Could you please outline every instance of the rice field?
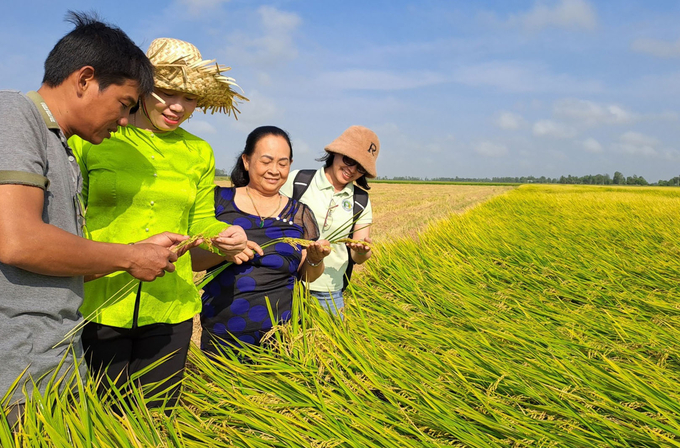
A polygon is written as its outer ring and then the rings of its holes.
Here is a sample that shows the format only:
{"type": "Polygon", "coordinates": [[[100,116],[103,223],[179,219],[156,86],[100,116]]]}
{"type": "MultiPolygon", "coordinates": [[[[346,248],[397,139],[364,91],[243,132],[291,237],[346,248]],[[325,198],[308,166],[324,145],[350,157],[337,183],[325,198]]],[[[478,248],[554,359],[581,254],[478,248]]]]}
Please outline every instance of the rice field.
{"type": "Polygon", "coordinates": [[[91,380],[75,394],[54,391],[30,403],[22,425],[14,435],[0,424],[0,446],[18,446],[413,447],[680,447],[680,301],[680,239],[676,227],[680,206],[680,189],[653,188],[546,186],[524,186],[494,197],[479,206],[437,222],[414,238],[404,231],[404,237],[378,243],[377,255],[357,277],[348,295],[344,322],[325,315],[299,291],[293,323],[273,329],[269,346],[210,361],[193,349],[181,405],[171,417],[143,408],[141,391],[133,390],[133,399],[111,401],[126,404],[121,416],[111,413],[110,403],[95,399],[91,380]]]}

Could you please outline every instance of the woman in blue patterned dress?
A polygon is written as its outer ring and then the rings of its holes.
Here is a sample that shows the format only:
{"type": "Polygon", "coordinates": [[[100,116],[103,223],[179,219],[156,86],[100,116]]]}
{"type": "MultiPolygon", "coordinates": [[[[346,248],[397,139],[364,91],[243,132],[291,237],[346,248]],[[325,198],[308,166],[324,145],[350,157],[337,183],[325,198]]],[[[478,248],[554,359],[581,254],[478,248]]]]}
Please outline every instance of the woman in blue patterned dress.
{"type": "MultiPolygon", "coordinates": [[[[259,344],[262,336],[273,326],[269,311],[270,307],[276,323],[290,320],[295,279],[315,280],[324,270],[323,260],[330,252],[330,244],[326,240],[317,241],[319,232],[314,215],[307,206],[281,195],[279,189],[287,179],[292,161],[292,147],[287,132],[273,126],[262,126],[251,132],[247,139],[245,148],[231,174],[233,187],[216,187],[215,192],[216,219],[244,228],[248,239],[248,249],[234,258],[234,264],[224,270],[204,288],[201,320],[203,329],[201,348],[212,353],[218,351],[214,341],[226,346],[239,346],[244,343],[259,344]],[[315,241],[312,245],[299,251],[286,243],[278,243],[263,250],[260,245],[281,237],[301,238],[315,241]],[[249,259],[248,251],[255,252],[254,258],[249,259]]],[[[195,248],[191,253],[194,271],[204,270],[225,262],[223,257],[195,248]]]]}

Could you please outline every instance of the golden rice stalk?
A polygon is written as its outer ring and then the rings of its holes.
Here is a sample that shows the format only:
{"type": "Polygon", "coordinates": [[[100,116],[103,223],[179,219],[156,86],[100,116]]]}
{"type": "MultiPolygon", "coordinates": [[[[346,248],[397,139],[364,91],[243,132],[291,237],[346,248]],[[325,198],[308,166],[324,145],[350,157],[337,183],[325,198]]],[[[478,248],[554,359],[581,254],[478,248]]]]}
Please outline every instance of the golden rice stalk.
{"type": "Polygon", "coordinates": [[[343,238],[333,241],[333,243],[342,243],[355,244],[359,244],[370,247],[371,249],[371,244],[365,241],[352,239],[348,238],[343,238]]]}
{"type": "Polygon", "coordinates": [[[201,247],[214,253],[220,253],[218,248],[214,247],[214,239],[216,239],[223,230],[230,226],[228,224],[224,223],[216,223],[208,227],[204,232],[193,235],[188,239],[181,242],[172,248],[171,250],[176,253],[200,239],[204,240],[201,247]]]}
{"type": "Polygon", "coordinates": [[[286,237],[281,239],[282,242],[291,245],[294,249],[299,251],[300,250],[300,246],[304,247],[308,247],[314,243],[314,242],[315,241],[298,238],[290,238],[286,237]]]}
{"type": "MultiPolygon", "coordinates": [[[[198,234],[192,236],[188,239],[181,242],[172,248],[171,249],[172,252],[176,253],[183,249],[187,246],[204,237],[203,236],[202,234],[198,234]]],[[[208,239],[207,241],[206,239],[206,244],[212,246],[212,240],[208,239]]]]}
{"type": "Polygon", "coordinates": [[[210,238],[203,235],[205,234],[197,234],[184,241],[181,242],[171,249],[175,253],[182,249],[186,246],[191,244],[200,239],[203,239],[202,247],[214,253],[219,254],[219,249],[214,246],[214,241],[215,237],[210,238]]]}
{"type": "MultiPolygon", "coordinates": [[[[311,240],[302,239],[298,238],[282,238],[280,241],[288,244],[292,246],[295,250],[300,251],[302,246],[303,247],[307,248],[315,242],[311,240]]],[[[331,244],[342,243],[348,243],[361,244],[369,247],[369,251],[371,249],[371,245],[364,241],[356,240],[348,238],[342,238],[337,240],[329,241],[331,244]]]]}

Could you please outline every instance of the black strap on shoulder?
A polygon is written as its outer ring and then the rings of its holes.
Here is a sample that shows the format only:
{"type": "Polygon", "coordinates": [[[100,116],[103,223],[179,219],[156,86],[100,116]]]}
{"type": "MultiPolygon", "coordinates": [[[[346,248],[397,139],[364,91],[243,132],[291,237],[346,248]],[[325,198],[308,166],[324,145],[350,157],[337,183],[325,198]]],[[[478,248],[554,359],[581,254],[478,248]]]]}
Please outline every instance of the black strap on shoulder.
{"type": "MultiPolygon", "coordinates": [[[[368,192],[354,185],[354,195],[353,199],[354,203],[353,210],[353,220],[358,220],[364,211],[368,203],[368,192]]],[[[351,249],[347,246],[348,258],[348,263],[345,274],[343,278],[343,285],[342,290],[344,291],[347,287],[351,278],[354,262],[351,255],[351,249]]],[[[353,239],[354,224],[349,233],[348,238],[353,239]]]]}
{"type": "Polygon", "coordinates": [[[307,169],[309,170],[300,170],[297,174],[293,182],[293,191],[292,198],[300,202],[302,196],[309,186],[316,172],[316,170],[307,169]]]}
{"type": "MultiPolygon", "coordinates": [[[[364,211],[368,204],[368,200],[369,196],[367,191],[354,185],[354,198],[353,215],[355,220],[358,220],[361,215],[364,211]]],[[[353,234],[353,227],[350,233],[350,238],[352,238],[353,234]]]]}

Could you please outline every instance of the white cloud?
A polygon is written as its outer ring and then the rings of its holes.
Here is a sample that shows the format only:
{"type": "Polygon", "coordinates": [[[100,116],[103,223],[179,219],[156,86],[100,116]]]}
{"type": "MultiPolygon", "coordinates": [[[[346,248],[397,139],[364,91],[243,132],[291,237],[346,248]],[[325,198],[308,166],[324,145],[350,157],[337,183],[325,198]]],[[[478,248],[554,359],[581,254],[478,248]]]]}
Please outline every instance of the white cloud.
{"type": "Polygon", "coordinates": [[[641,38],[632,42],[631,49],[634,51],[651,55],[662,58],[673,58],[680,57],[680,40],[675,42],[671,42],[647,38],[641,38]]]}
{"type": "Polygon", "coordinates": [[[291,142],[293,147],[293,156],[294,160],[298,155],[303,155],[311,153],[310,145],[303,140],[297,138],[293,138],[291,142]]]}
{"type": "Polygon", "coordinates": [[[536,136],[544,136],[558,139],[562,139],[574,137],[576,134],[576,130],[566,125],[549,120],[540,120],[533,124],[533,134],[536,136]]]}
{"type": "Polygon", "coordinates": [[[549,149],[547,152],[550,156],[557,160],[562,161],[566,161],[568,158],[566,154],[562,151],[553,149],[549,149]]]}
{"type": "Polygon", "coordinates": [[[508,154],[508,148],[504,145],[491,142],[487,141],[482,141],[477,144],[474,149],[475,152],[483,156],[490,157],[502,157],[508,154]]]}
{"type": "Polygon", "coordinates": [[[644,118],[649,120],[656,121],[671,121],[671,122],[680,120],[680,114],[674,111],[664,111],[664,112],[648,114],[644,115],[644,118]]]}
{"type": "Polygon", "coordinates": [[[492,86],[505,91],[523,93],[549,93],[553,94],[568,93],[596,93],[603,90],[602,84],[598,81],[576,79],[566,74],[555,74],[550,72],[546,65],[540,63],[520,61],[494,61],[456,69],[453,74],[453,80],[460,83],[473,86],[492,86]]]}
{"type": "Polygon", "coordinates": [[[613,144],[612,146],[614,150],[630,155],[655,156],[659,153],[657,150],[660,144],[660,142],[655,138],[637,132],[629,131],[622,134],[619,138],[619,142],[613,144]]]}
{"type": "Polygon", "coordinates": [[[539,110],[543,108],[543,103],[542,101],[537,99],[533,99],[529,104],[531,108],[535,110],[539,110]]]}
{"type": "MultiPolygon", "coordinates": [[[[419,150],[426,154],[435,156],[440,155],[451,155],[452,152],[455,151],[458,143],[456,139],[453,135],[449,134],[448,135],[436,138],[433,142],[422,144],[419,150]]],[[[433,163],[441,163],[442,159],[441,157],[432,159],[433,163]]]]}
{"type": "Polygon", "coordinates": [[[302,21],[298,14],[281,11],[271,6],[262,6],[257,10],[261,17],[264,29],[268,31],[268,34],[279,35],[283,35],[291,32],[298,28],[302,21]]]}
{"type": "Polygon", "coordinates": [[[431,143],[424,145],[422,149],[424,153],[437,154],[442,153],[444,150],[442,146],[440,144],[436,143],[431,143]]]}
{"type": "Polygon", "coordinates": [[[665,149],[663,152],[663,157],[667,160],[674,162],[676,162],[680,161],[680,151],[673,149],[665,149]]]}
{"type": "Polygon", "coordinates": [[[191,7],[197,8],[204,7],[214,7],[224,3],[227,3],[231,0],[178,0],[178,3],[191,7]]]}
{"type": "Polygon", "coordinates": [[[420,136],[416,138],[403,130],[396,122],[384,122],[380,124],[365,123],[379,136],[381,147],[381,152],[388,156],[381,155],[378,160],[378,175],[399,176],[438,177],[446,177],[455,176],[455,172],[450,171],[460,169],[457,163],[461,158],[461,148],[454,135],[449,134],[432,139],[420,136]]]}
{"type": "Polygon", "coordinates": [[[182,126],[184,128],[188,131],[199,136],[203,134],[213,134],[217,132],[216,128],[211,124],[205,121],[192,118],[186,121],[182,126]]]}
{"type": "Polygon", "coordinates": [[[302,22],[301,18],[297,14],[280,11],[273,7],[267,6],[263,6],[258,9],[261,18],[263,27],[265,31],[265,35],[255,41],[255,48],[266,56],[291,60],[298,56],[297,50],[293,42],[292,33],[299,27],[302,22]]]}
{"type": "Polygon", "coordinates": [[[501,112],[496,121],[496,125],[502,129],[507,130],[515,130],[520,128],[524,123],[524,119],[521,115],[515,114],[511,112],[501,112]]]}
{"type": "Polygon", "coordinates": [[[652,94],[666,99],[669,95],[676,95],[680,94],[680,72],[673,72],[657,75],[646,75],[633,82],[631,89],[635,91],[645,92],[646,96],[652,94]]]}
{"type": "Polygon", "coordinates": [[[178,0],[179,4],[186,6],[189,11],[195,14],[203,10],[208,9],[212,9],[217,7],[224,3],[227,3],[231,0],[178,0]]]}
{"type": "Polygon", "coordinates": [[[233,120],[232,124],[235,128],[245,132],[249,132],[256,127],[272,121],[281,113],[274,100],[261,94],[259,91],[255,90],[247,94],[250,101],[242,104],[238,107],[241,112],[238,116],[238,121],[233,120]]]}
{"type": "Polygon", "coordinates": [[[592,30],[596,28],[597,24],[597,15],[592,5],[587,0],[561,0],[557,3],[550,6],[541,1],[536,2],[531,10],[525,13],[511,16],[508,23],[513,26],[518,26],[528,31],[539,31],[545,28],[551,27],[571,29],[581,29],[592,30]]]}
{"type": "Polygon", "coordinates": [[[629,131],[621,135],[620,138],[621,141],[627,143],[638,145],[653,146],[658,145],[659,141],[653,137],[647,136],[641,133],[629,131]]]}
{"type": "Polygon", "coordinates": [[[596,127],[604,125],[623,125],[643,121],[666,122],[672,122],[680,120],[680,116],[677,112],[671,111],[665,111],[657,113],[647,113],[643,114],[634,112],[620,105],[612,104],[599,103],[587,100],[568,98],[558,100],[553,103],[553,113],[554,117],[560,120],[565,121],[579,128],[586,127],[596,127]]]}
{"type": "Polygon", "coordinates": [[[294,42],[293,36],[302,23],[302,19],[295,13],[282,11],[270,6],[262,6],[257,11],[260,21],[261,33],[259,37],[255,37],[242,33],[235,33],[229,36],[226,54],[229,60],[237,60],[241,63],[261,67],[272,67],[293,60],[299,55],[294,42]]]}
{"type": "Polygon", "coordinates": [[[367,42],[367,46],[360,48],[356,48],[357,51],[345,56],[354,57],[358,56],[366,60],[371,60],[382,59],[386,57],[404,60],[413,57],[421,57],[425,55],[431,55],[434,57],[441,57],[442,54],[449,53],[454,53],[459,54],[473,51],[480,46],[480,42],[469,37],[461,38],[455,38],[447,36],[427,41],[412,41],[394,42],[394,40],[384,45],[377,44],[374,42],[367,42]]]}
{"type": "Polygon", "coordinates": [[[447,79],[442,75],[432,72],[410,72],[410,73],[398,72],[400,73],[375,70],[352,69],[339,72],[327,72],[318,77],[314,82],[322,89],[359,90],[399,90],[416,88],[439,84],[447,82],[447,79]]]}
{"type": "Polygon", "coordinates": [[[262,86],[268,86],[272,85],[272,80],[271,76],[267,73],[262,71],[259,71],[256,76],[258,84],[262,86]]]}
{"type": "Polygon", "coordinates": [[[595,126],[605,124],[625,124],[633,122],[638,116],[618,105],[612,104],[608,105],[600,104],[591,101],[576,99],[562,99],[554,103],[553,108],[553,112],[557,117],[583,125],[588,126],[595,126]]]}
{"type": "Polygon", "coordinates": [[[582,142],[584,150],[588,152],[595,153],[599,153],[603,152],[603,148],[601,144],[595,139],[593,138],[588,138],[582,142]]]}

